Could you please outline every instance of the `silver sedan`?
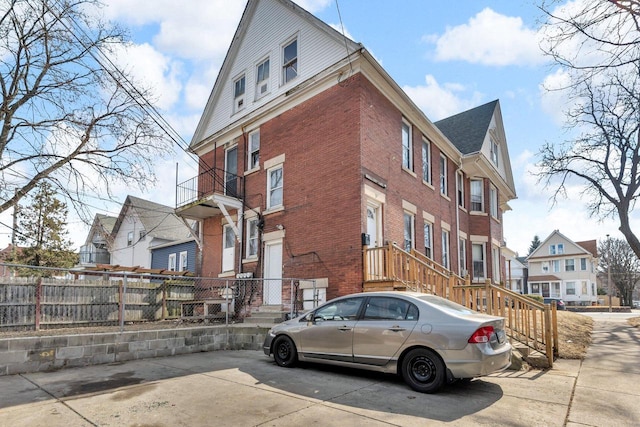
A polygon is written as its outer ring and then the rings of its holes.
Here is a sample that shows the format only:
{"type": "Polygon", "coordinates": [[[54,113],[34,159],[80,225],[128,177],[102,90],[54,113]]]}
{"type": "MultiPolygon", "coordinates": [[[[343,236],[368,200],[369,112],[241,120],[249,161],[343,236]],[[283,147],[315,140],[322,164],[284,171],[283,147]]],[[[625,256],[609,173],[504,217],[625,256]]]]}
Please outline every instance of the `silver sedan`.
{"type": "Polygon", "coordinates": [[[430,393],[437,391],[443,384],[459,379],[469,379],[504,370],[510,365],[512,348],[505,335],[504,318],[482,314],[434,295],[406,292],[372,292],[343,296],[330,301],[303,315],[275,326],[268,332],[263,347],[266,356],[273,354],[276,364],[285,367],[293,367],[298,360],[344,366],[390,373],[399,373],[407,384],[416,391],[430,393]]]}

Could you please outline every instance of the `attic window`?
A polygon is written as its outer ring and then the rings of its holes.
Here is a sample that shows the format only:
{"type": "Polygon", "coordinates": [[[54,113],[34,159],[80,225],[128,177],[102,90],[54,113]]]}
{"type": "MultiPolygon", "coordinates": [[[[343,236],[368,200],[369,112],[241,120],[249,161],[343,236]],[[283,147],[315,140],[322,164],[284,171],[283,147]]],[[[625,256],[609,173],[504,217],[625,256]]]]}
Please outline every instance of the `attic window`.
{"type": "Polygon", "coordinates": [[[245,82],[245,76],[243,75],[234,81],[234,112],[241,110],[244,106],[245,82]]]}
{"type": "Polygon", "coordinates": [[[497,168],[499,164],[498,145],[492,138],[491,141],[491,147],[490,152],[491,160],[494,164],[497,168]]]}
{"type": "Polygon", "coordinates": [[[256,75],[256,97],[258,98],[268,93],[269,89],[269,72],[270,62],[268,57],[267,59],[263,61],[257,66],[256,75]]]}
{"type": "Polygon", "coordinates": [[[283,83],[287,83],[297,77],[298,71],[297,72],[298,67],[297,60],[298,56],[297,43],[297,39],[296,38],[283,47],[283,83]]]}

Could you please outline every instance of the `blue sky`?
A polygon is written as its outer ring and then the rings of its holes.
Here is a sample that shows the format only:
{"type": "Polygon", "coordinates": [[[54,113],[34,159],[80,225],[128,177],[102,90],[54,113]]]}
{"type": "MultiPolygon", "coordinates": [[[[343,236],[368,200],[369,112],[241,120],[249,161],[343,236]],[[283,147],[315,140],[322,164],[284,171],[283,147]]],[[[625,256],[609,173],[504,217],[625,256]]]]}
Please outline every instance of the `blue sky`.
{"type": "MultiPolygon", "coordinates": [[[[578,187],[570,187],[570,198],[552,207],[549,201],[551,190],[545,190],[530,173],[535,170],[536,154],[544,142],[561,142],[566,136],[562,126],[562,104],[558,95],[546,93],[542,88],[543,81],[553,83],[558,76],[539,51],[538,21],[542,17],[534,2],[521,0],[499,1],[461,0],[450,2],[415,0],[337,0],[346,34],[367,48],[432,121],[451,115],[496,99],[500,100],[518,199],[510,203],[512,210],[504,215],[505,238],[510,248],[525,255],[534,234],[544,240],[555,228],[573,240],[604,239],[606,234],[621,238],[614,220],[602,222],[589,218],[580,199],[578,187]]],[[[186,141],[190,141],[245,5],[245,0],[106,0],[105,16],[129,28],[133,44],[119,57],[119,62],[143,82],[156,88],[159,108],[186,141]]],[[[174,206],[175,164],[179,163],[179,179],[188,179],[196,173],[195,163],[178,150],[173,160],[157,165],[159,184],[145,193],[125,188],[116,189],[122,203],[128,193],[169,205],[174,206]]],[[[336,0],[298,0],[299,4],[335,28],[341,29],[336,0]]],[[[78,247],[83,243],[89,227],[73,226],[72,238],[78,247]]],[[[118,215],[119,205],[104,205],[96,201],[96,212],[118,215]]],[[[631,228],[638,229],[640,218],[636,213],[631,228]]],[[[11,223],[4,214],[0,220],[11,223]]]]}

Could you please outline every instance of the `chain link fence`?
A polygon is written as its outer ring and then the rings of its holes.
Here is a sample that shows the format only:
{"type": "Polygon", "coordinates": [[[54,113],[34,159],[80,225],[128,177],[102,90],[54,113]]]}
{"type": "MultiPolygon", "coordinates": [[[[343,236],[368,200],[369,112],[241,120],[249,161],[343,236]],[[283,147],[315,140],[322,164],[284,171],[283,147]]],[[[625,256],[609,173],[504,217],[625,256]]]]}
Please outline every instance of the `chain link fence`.
{"type": "Polygon", "coordinates": [[[70,270],[61,270],[0,263],[0,331],[33,330],[91,326],[118,326],[123,330],[132,325],[148,322],[216,323],[225,324],[249,322],[260,314],[269,313],[274,321],[294,317],[302,311],[318,305],[317,291],[312,301],[306,301],[301,288],[316,289],[314,280],[288,279],[218,278],[190,277],[179,275],[116,271],[70,270]]]}

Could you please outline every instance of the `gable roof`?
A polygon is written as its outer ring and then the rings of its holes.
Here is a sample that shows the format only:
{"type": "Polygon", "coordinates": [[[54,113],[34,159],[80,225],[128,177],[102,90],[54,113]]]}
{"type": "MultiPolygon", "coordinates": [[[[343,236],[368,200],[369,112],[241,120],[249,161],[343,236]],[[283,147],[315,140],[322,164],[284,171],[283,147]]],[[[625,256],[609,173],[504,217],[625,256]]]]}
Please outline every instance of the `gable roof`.
{"type": "Polygon", "coordinates": [[[144,228],[146,235],[156,238],[167,240],[179,240],[184,239],[190,236],[189,228],[185,224],[175,213],[174,208],[129,195],[124,202],[119,215],[114,225],[112,232],[113,237],[117,234],[122,223],[129,213],[131,208],[144,228]]]}
{"type": "Polygon", "coordinates": [[[495,100],[488,103],[457,114],[433,123],[460,151],[463,155],[480,152],[499,101],[495,100]]]}
{"type": "Polygon", "coordinates": [[[558,236],[566,242],[573,245],[584,252],[586,254],[590,254],[597,258],[597,242],[593,240],[579,242],[575,242],[570,239],[561,233],[557,230],[554,230],[545,240],[541,242],[539,246],[527,257],[527,261],[532,259],[539,258],[546,258],[563,257],[567,256],[566,250],[564,254],[552,255],[547,254],[549,253],[538,253],[544,246],[545,248],[547,243],[553,236],[558,236]]]}
{"type": "MultiPolygon", "coordinates": [[[[254,18],[258,4],[267,0],[248,0],[246,6],[225,57],[203,112],[190,142],[190,147],[193,151],[202,141],[210,135],[206,135],[208,123],[226,82],[231,76],[232,67],[241,47],[249,26],[254,18]]],[[[292,1],[288,0],[269,0],[274,4],[280,4],[323,32],[338,43],[345,52],[344,58],[364,47],[360,44],[355,42],[342,34],[292,1]]],[[[246,110],[245,115],[250,111],[246,110]]]]}

